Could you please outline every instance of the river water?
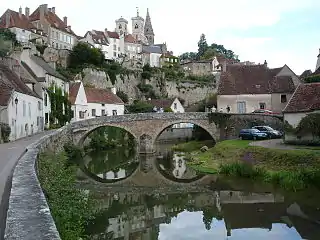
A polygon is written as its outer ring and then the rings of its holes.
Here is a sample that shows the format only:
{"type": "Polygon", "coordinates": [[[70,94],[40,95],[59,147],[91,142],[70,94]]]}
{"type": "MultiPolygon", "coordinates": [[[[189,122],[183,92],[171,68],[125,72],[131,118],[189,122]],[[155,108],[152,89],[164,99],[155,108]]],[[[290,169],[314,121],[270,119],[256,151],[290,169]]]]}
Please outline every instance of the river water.
{"type": "MultiPolygon", "coordinates": [[[[156,157],[146,161],[153,161],[155,171],[170,182],[183,183],[186,187],[182,188],[167,187],[150,187],[153,178],[152,174],[143,180],[141,184],[149,187],[130,188],[123,183],[123,187],[111,187],[103,191],[91,190],[90,194],[97,202],[97,216],[86,229],[90,239],[134,239],[149,240],[158,239],[162,240],[203,239],[234,239],[245,240],[249,239],[284,240],[306,239],[315,240],[320,239],[320,193],[316,191],[309,191],[297,193],[289,193],[275,189],[271,186],[262,185],[254,182],[228,178],[224,179],[220,178],[208,185],[193,187],[187,186],[204,177],[186,165],[184,153],[170,151],[170,144],[158,144],[156,157]]],[[[92,179],[100,184],[121,183],[130,178],[133,182],[139,176],[139,171],[148,172],[150,168],[141,166],[146,159],[136,154],[134,150],[119,147],[114,150],[95,152],[86,156],[84,164],[84,172],[92,179]]]]}

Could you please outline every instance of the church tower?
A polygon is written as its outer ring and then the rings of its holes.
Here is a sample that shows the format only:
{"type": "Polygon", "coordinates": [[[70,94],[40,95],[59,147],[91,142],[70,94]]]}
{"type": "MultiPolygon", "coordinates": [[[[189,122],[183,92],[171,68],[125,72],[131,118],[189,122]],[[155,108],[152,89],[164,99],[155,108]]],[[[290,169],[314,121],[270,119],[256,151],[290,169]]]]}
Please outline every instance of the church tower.
{"type": "Polygon", "coordinates": [[[129,34],[128,33],[127,27],[128,21],[121,16],[121,18],[120,18],[115,21],[116,23],[116,29],[115,29],[116,31],[119,35],[120,36],[129,34]]]}
{"type": "Polygon", "coordinates": [[[144,30],[144,34],[148,41],[149,45],[154,45],[154,35],[155,37],[152,25],[151,20],[149,13],[149,11],[147,8],[146,22],[145,20],[144,30]]]}
{"type": "Polygon", "coordinates": [[[144,25],[144,19],[140,16],[139,15],[139,10],[137,7],[137,16],[132,18],[132,34],[135,38],[138,41],[142,41],[140,42],[146,43],[146,38],[145,38],[143,29],[144,25]]]}

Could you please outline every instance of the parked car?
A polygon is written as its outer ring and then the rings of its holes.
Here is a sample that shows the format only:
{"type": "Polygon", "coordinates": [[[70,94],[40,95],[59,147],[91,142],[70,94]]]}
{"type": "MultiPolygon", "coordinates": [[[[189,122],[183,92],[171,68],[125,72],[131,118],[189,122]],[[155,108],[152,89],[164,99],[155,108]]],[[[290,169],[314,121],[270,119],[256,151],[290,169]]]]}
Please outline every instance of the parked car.
{"type": "Polygon", "coordinates": [[[256,129],[260,131],[261,132],[265,133],[269,136],[267,137],[271,139],[277,138],[281,138],[283,134],[279,131],[275,130],[269,126],[256,126],[252,127],[252,129],[256,129]]]}
{"type": "Polygon", "coordinates": [[[257,129],[253,129],[254,128],[250,129],[242,129],[239,134],[239,138],[243,140],[261,140],[268,139],[268,137],[267,133],[261,132],[257,129]]]}

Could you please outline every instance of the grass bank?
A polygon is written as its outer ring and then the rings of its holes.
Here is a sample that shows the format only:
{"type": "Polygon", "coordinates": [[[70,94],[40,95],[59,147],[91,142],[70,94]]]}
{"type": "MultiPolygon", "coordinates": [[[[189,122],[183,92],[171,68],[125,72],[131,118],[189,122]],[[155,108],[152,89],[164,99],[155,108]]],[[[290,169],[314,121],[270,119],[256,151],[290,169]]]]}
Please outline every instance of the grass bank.
{"type": "Polygon", "coordinates": [[[40,155],[37,163],[39,179],[49,205],[53,217],[62,240],[78,240],[81,238],[85,239],[85,228],[89,220],[93,218],[93,203],[88,200],[88,194],[85,192],[75,187],[76,179],[76,171],[77,167],[68,158],[65,152],[57,154],[47,152],[40,155]]]}
{"type": "Polygon", "coordinates": [[[257,179],[267,182],[274,183],[286,189],[295,190],[303,189],[311,185],[320,186],[320,151],[308,150],[290,150],[270,149],[254,146],[249,146],[250,141],[232,140],[228,140],[219,143],[214,147],[205,152],[196,151],[189,153],[190,162],[189,163],[191,167],[201,172],[220,174],[228,176],[232,176],[257,179]]]}
{"type": "Polygon", "coordinates": [[[207,140],[203,141],[191,141],[183,143],[181,143],[173,145],[171,149],[175,151],[190,152],[195,151],[199,151],[201,147],[206,146],[210,147],[213,146],[214,142],[213,140],[207,140]]]}

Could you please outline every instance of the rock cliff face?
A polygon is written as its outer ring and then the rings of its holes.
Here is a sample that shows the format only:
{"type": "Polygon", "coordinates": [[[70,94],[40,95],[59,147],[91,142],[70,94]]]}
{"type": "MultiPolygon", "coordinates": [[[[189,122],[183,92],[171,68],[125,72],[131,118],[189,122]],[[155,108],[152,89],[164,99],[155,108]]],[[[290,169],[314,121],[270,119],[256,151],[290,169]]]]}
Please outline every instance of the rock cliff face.
{"type": "Polygon", "coordinates": [[[179,97],[185,100],[185,106],[190,105],[200,101],[211,94],[216,93],[217,89],[215,84],[211,83],[206,83],[187,81],[169,81],[165,80],[162,76],[156,76],[152,77],[148,80],[141,80],[140,74],[117,75],[114,85],[112,83],[110,79],[105,72],[87,68],[83,70],[83,81],[85,85],[90,85],[94,86],[98,88],[107,88],[116,87],[117,91],[122,91],[127,94],[129,98],[129,103],[136,99],[139,99],[143,96],[138,87],[139,83],[147,84],[151,85],[155,93],[163,97],[167,97],[171,98],[175,97],[179,97]]]}

